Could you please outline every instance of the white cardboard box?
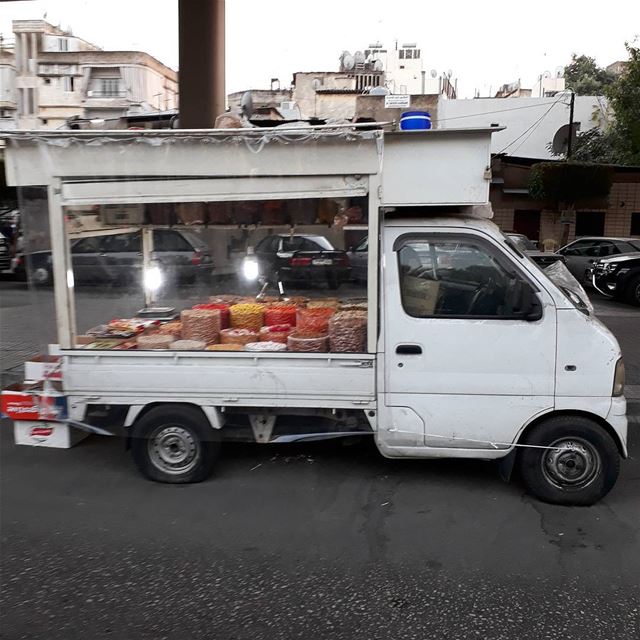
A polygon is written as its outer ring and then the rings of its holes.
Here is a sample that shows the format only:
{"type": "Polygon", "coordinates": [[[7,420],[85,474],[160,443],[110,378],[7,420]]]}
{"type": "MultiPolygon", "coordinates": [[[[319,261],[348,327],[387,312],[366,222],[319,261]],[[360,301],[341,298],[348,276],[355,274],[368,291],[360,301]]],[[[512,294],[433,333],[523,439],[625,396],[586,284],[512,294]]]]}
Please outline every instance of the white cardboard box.
{"type": "Polygon", "coordinates": [[[38,421],[14,421],[14,440],[17,445],[23,445],[47,447],[52,448],[70,448],[84,439],[90,434],[72,427],[66,424],[62,423],[38,421]]]}

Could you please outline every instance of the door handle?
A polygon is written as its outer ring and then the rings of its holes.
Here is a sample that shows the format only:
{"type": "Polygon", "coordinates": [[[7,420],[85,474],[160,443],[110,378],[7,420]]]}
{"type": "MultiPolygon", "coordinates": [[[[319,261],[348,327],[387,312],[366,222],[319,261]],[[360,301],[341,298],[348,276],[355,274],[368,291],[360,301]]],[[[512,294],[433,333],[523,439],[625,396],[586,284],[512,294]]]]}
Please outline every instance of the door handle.
{"type": "Polygon", "coordinates": [[[422,354],[422,350],[421,346],[412,344],[401,344],[396,347],[396,354],[401,355],[418,355],[422,354]]]}

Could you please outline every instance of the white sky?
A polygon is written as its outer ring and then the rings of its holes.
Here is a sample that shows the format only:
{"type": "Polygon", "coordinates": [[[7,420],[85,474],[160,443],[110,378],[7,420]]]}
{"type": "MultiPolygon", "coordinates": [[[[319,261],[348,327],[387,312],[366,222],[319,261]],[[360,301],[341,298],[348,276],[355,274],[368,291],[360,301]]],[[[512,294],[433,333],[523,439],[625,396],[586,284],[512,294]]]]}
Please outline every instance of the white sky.
{"type": "MultiPolygon", "coordinates": [[[[527,0],[495,0],[491,3],[472,0],[452,0],[431,3],[424,0],[315,0],[227,0],[227,92],[256,88],[268,88],[271,77],[279,77],[283,87],[290,84],[293,72],[337,70],[339,54],[345,49],[352,52],[378,40],[391,49],[396,39],[400,42],[417,42],[422,50],[426,70],[435,69],[440,72],[450,69],[459,80],[460,97],[472,97],[476,88],[484,95],[495,92],[498,86],[521,78],[524,87],[531,87],[540,73],[567,64],[572,52],[591,54],[601,66],[625,57],[624,42],[634,40],[640,33],[640,2],[632,0],[527,0]]],[[[0,33],[11,38],[11,20],[41,18],[47,13],[47,20],[64,28],[70,26],[75,34],[106,49],[145,50],[173,68],[178,68],[177,0],[37,0],[0,3],[0,33]]]]}

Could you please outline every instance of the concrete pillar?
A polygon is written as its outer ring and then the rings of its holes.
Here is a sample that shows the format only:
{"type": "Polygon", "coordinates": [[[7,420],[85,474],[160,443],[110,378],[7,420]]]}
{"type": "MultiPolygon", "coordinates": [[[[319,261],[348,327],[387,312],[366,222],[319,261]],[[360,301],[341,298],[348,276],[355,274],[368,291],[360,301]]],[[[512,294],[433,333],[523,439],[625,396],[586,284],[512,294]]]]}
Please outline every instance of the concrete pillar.
{"type": "Polygon", "coordinates": [[[181,128],[213,128],[217,116],[225,111],[225,0],[179,0],[179,120],[181,128]]]}

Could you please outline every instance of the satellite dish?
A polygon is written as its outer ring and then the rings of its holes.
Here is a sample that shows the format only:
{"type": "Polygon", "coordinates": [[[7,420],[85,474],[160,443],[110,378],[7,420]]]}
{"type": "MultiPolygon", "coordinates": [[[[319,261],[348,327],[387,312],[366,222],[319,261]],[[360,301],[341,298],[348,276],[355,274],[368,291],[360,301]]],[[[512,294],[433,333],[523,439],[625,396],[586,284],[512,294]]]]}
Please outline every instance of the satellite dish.
{"type": "Polygon", "coordinates": [[[344,51],[340,58],[341,62],[341,66],[343,70],[348,71],[352,70],[354,68],[355,64],[354,56],[348,51],[344,51]]]}
{"type": "Polygon", "coordinates": [[[452,77],[453,71],[450,69],[449,69],[446,74],[449,79],[452,77]]]}
{"type": "Polygon", "coordinates": [[[435,69],[431,69],[430,74],[431,78],[436,78],[437,76],[437,70],[435,69]]]}
{"type": "Polygon", "coordinates": [[[543,75],[544,78],[550,78],[551,76],[551,72],[547,70],[547,71],[544,72],[543,75]]]}
{"type": "Polygon", "coordinates": [[[382,60],[375,60],[373,67],[375,71],[382,71],[384,67],[384,64],[382,60]]]}
{"type": "Polygon", "coordinates": [[[361,51],[356,51],[354,55],[354,59],[356,64],[363,64],[365,61],[365,56],[363,52],[361,51]]]}
{"type": "Polygon", "coordinates": [[[371,94],[369,95],[376,95],[380,96],[389,95],[390,93],[389,89],[385,87],[378,86],[371,89],[369,93],[371,94]]]}
{"type": "Polygon", "coordinates": [[[254,112],[254,108],[251,91],[245,91],[242,96],[240,104],[241,114],[248,119],[250,119],[254,112]]]}
{"type": "Polygon", "coordinates": [[[564,67],[560,66],[556,67],[556,77],[558,78],[562,78],[564,75],[564,67]]]}

